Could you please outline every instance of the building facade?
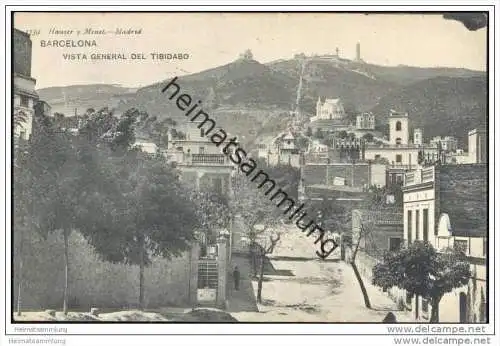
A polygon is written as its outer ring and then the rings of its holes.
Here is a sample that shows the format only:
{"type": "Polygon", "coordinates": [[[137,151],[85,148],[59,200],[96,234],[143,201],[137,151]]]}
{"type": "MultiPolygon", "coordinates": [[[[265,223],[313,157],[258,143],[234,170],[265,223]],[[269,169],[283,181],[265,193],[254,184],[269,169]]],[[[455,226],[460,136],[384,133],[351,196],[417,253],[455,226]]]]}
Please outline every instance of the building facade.
{"type": "Polygon", "coordinates": [[[438,136],[433,138],[430,141],[430,145],[437,147],[440,147],[442,151],[448,152],[452,152],[456,151],[458,146],[458,142],[456,138],[452,136],[448,136],[442,137],[438,136]]]}
{"type": "Polygon", "coordinates": [[[362,113],[356,117],[356,129],[359,130],[374,130],[375,128],[375,116],[371,113],[362,113]]]}
{"type": "Polygon", "coordinates": [[[294,136],[290,131],[283,136],[275,139],[275,150],[268,151],[267,159],[267,163],[272,166],[283,165],[288,165],[293,167],[300,168],[302,161],[302,157],[301,152],[298,148],[296,144],[296,140],[294,136]]]}
{"type": "Polygon", "coordinates": [[[316,116],[310,120],[312,121],[317,120],[327,120],[340,119],[344,119],[346,115],[343,105],[340,99],[326,99],[322,102],[320,96],[317,101],[316,108],[316,116]]]}
{"type": "Polygon", "coordinates": [[[397,112],[391,109],[389,116],[389,143],[367,144],[365,147],[365,159],[375,161],[385,160],[391,166],[398,166],[405,169],[414,169],[419,163],[433,163],[439,161],[442,155],[438,147],[424,144],[422,130],[418,129],[414,130],[414,144],[409,141],[409,124],[408,113],[397,112]]]}
{"type": "Polygon", "coordinates": [[[233,173],[234,166],[227,156],[221,150],[221,149],[211,142],[209,137],[205,135],[203,127],[197,127],[202,123],[192,122],[187,126],[185,139],[176,139],[169,143],[169,149],[168,154],[172,161],[175,161],[180,174],[180,179],[194,186],[198,189],[210,189],[222,194],[230,194],[232,190],[231,187],[231,177],[233,173]]]}
{"type": "Polygon", "coordinates": [[[423,130],[419,128],[418,128],[414,130],[414,136],[413,143],[418,146],[422,146],[424,143],[423,134],[423,130]]]}
{"type": "Polygon", "coordinates": [[[348,126],[346,119],[346,115],[343,104],[340,99],[325,99],[323,102],[319,96],[316,106],[316,115],[310,118],[310,126],[313,131],[332,132],[341,129],[347,128],[348,126]]]}
{"type": "MultiPolygon", "coordinates": [[[[191,122],[186,126],[186,139],[172,139],[168,146],[167,156],[169,160],[175,163],[178,170],[180,180],[200,191],[230,199],[233,193],[232,184],[232,177],[234,170],[234,166],[227,156],[222,152],[222,148],[217,147],[206,134],[201,122],[191,122]]],[[[193,244],[190,254],[191,275],[189,283],[189,292],[190,301],[193,306],[214,306],[222,308],[226,308],[226,284],[228,276],[229,264],[231,260],[232,225],[228,225],[228,229],[210,229],[204,234],[200,234],[198,241],[193,244]]]]}
{"type": "MultiPolygon", "coordinates": [[[[403,189],[404,197],[404,237],[406,244],[416,240],[427,241],[439,250],[449,247],[459,248],[467,255],[473,274],[468,284],[445,295],[440,303],[439,314],[440,322],[456,323],[485,322],[487,314],[486,272],[488,208],[487,203],[487,166],[483,164],[468,164],[464,165],[451,165],[433,166],[406,173],[403,189]]],[[[406,302],[413,312],[416,320],[426,321],[430,318],[431,308],[428,302],[419,297],[407,297],[406,302]]]]}
{"type": "Polygon", "coordinates": [[[38,95],[35,91],[36,79],[31,77],[32,42],[28,34],[14,28],[13,39],[13,58],[14,62],[13,67],[13,86],[12,90],[13,96],[13,119],[17,119],[14,128],[14,136],[15,140],[27,140],[31,137],[33,125],[34,111],[35,104],[38,100],[38,95]]]}
{"type": "Polygon", "coordinates": [[[468,143],[469,163],[484,163],[489,161],[487,155],[488,151],[487,134],[485,129],[473,129],[468,134],[468,143]]]}

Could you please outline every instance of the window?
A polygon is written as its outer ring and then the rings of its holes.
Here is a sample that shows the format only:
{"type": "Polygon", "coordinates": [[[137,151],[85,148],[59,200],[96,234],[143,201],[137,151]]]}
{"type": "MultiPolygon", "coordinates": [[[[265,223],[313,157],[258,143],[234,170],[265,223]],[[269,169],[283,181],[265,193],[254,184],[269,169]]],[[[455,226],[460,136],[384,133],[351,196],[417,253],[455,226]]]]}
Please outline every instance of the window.
{"type": "Polygon", "coordinates": [[[24,107],[29,107],[29,97],[24,95],[20,95],[20,105],[24,107]]]}
{"type": "Polygon", "coordinates": [[[396,251],[400,249],[401,245],[401,238],[397,237],[390,237],[389,240],[389,251],[396,251]]]}
{"type": "Polygon", "coordinates": [[[396,137],[396,143],[397,145],[401,145],[402,141],[402,139],[398,137],[397,139],[396,137]]]}
{"type": "Polygon", "coordinates": [[[375,160],[380,159],[381,158],[380,154],[376,154],[378,155],[375,155],[375,160]]]}
{"type": "Polygon", "coordinates": [[[483,238],[483,256],[486,256],[487,250],[487,243],[486,238],[483,238]]]}
{"type": "Polygon", "coordinates": [[[454,248],[466,254],[468,253],[468,241],[466,240],[459,240],[455,239],[454,242],[454,248]]]}
{"type": "Polygon", "coordinates": [[[401,131],[402,126],[400,121],[397,121],[396,124],[395,128],[397,132],[398,131],[401,131]]]}
{"type": "Polygon", "coordinates": [[[199,154],[204,154],[204,147],[199,147],[199,154]]]}
{"type": "Polygon", "coordinates": [[[423,212],[423,239],[424,241],[428,241],[428,233],[429,227],[428,222],[429,224],[428,215],[428,209],[424,209],[423,212]]]}
{"type": "Polygon", "coordinates": [[[407,215],[407,233],[408,245],[412,244],[411,243],[412,237],[412,211],[410,210],[408,210],[407,215]]]}
{"type": "Polygon", "coordinates": [[[415,239],[418,240],[419,240],[420,236],[420,230],[419,226],[420,226],[419,222],[420,212],[418,209],[415,214],[415,232],[416,234],[415,239]]]}
{"type": "Polygon", "coordinates": [[[402,156],[401,154],[397,154],[396,157],[396,161],[397,163],[401,163],[402,161],[402,156]]]}
{"type": "Polygon", "coordinates": [[[24,140],[28,139],[26,137],[26,131],[21,131],[20,134],[20,139],[24,140]]]}

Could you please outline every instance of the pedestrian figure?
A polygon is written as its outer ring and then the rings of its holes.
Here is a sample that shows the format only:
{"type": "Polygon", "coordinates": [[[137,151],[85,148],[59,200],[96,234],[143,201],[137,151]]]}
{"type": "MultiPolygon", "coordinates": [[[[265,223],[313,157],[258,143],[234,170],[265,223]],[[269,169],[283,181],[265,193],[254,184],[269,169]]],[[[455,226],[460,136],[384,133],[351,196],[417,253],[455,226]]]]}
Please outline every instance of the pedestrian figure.
{"type": "Polygon", "coordinates": [[[238,266],[235,266],[233,273],[234,286],[235,290],[239,290],[240,274],[240,270],[239,272],[238,266]]]}
{"type": "Polygon", "coordinates": [[[385,317],[382,322],[383,323],[397,323],[396,316],[391,312],[389,312],[385,317]]]}

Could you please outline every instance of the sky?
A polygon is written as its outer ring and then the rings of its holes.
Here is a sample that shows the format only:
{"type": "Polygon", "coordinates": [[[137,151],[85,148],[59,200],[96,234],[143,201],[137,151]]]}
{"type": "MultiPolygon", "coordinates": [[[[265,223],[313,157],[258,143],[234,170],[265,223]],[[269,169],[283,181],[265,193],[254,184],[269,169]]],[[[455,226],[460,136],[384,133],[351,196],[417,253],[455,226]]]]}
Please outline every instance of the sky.
{"type": "Polygon", "coordinates": [[[441,15],[363,14],[317,13],[16,13],[14,17],[14,27],[21,30],[36,30],[40,33],[33,36],[32,76],[37,80],[37,89],[48,87],[81,84],[118,84],[129,87],[140,87],[178,75],[193,73],[232,62],[246,49],[251,49],[255,60],[263,63],[279,59],[290,59],[296,53],[315,54],[333,54],[338,47],[341,58],[354,59],[357,41],[361,46],[361,58],[368,63],[383,65],[405,65],[423,67],[458,67],[486,71],[487,30],[468,31],[461,22],[443,19],[441,15]],[[68,40],[95,39],[97,47],[42,47],[42,40],[56,40],[68,40]],[[92,61],[90,53],[121,53],[130,58],[131,53],[144,54],[147,60],[92,61]],[[77,30],[83,32],[86,28],[101,29],[114,32],[117,28],[128,29],[142,29],[140,35],[76,35],[77,30]],[[189,60],[152,60],[150,53],[178,53],[189,54],[189,60]],[[70,53],[86,54],[88,60],[65,60],[62,55],[70,53]],[[51,27],[60,30],[73,30],[73,35],[50,35],[51,27]]]}

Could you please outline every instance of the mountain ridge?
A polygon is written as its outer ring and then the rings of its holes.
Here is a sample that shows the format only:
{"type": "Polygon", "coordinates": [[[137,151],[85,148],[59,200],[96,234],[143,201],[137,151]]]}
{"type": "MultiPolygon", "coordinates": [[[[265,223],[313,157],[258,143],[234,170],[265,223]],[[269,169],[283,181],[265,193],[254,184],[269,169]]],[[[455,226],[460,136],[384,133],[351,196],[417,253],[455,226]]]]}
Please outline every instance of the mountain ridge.
{"type": "MultiPolygon", "coordinates": [[[[240,59],[199,72],[177,77],[183,93],[189,93],[194,100],[201,100],[205,111],[210,111],[214,118],[219,117],[228,131],[245,135],[260,132],[258,126],[271,126],[278,131],[287,126],[283,116],[287,116],[298,107],[305,115],[314,116],[317,96],[342,99],[347,111],[352,114],[373,110],[382,122],[386,116],[385,111],[389,108],[407,108],[414,112],[413,118],[417,119],[415,126],[422,126],[429,129],[428,133],[435,133],[462,136],[473,122],[480,119],[486,108],[486,73],[460,68],[425,68],[402,66],[392,67],[380,66],[329,56],[305,57],[301,56],[289,60],[284,59],[264,64],[252,59],[240,59]],[[434,112],[426,103],[425,98],[429,98],[442,120],[423,114],[434,112]],[[443,119],[453,120],[452,133],[447,133],[448,126],[443,127],[443,119]],[[464,106],[464,112],[459,110],[457,104],[464,106]],[[277,121],[268,121],[267,117],[274,117],[277,121]],[[468,101],[460,103],[460,99],[468,101]],[[443,88],[450,92],[443,92],[443,88]]],[[[40,97],[53,106],[54,112],[64,107],[70,115],[76,107],[79,113],[88,108],[99,108],[107,106],[116,109],[118,114],[133,106],[158,117],[182,118],[182,114],[161,90],[169,78],[137,89],[107,84],[82,85],[46,88],[38,90],[40,97]]]]}

